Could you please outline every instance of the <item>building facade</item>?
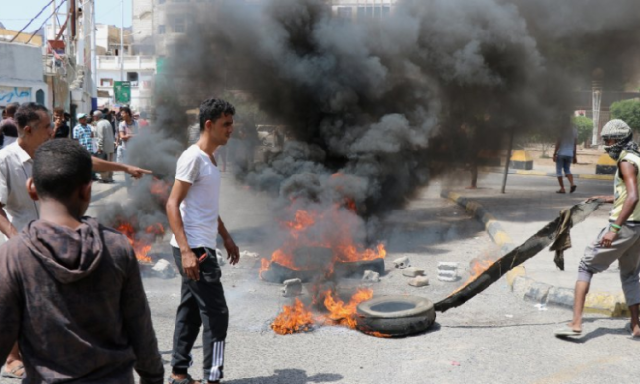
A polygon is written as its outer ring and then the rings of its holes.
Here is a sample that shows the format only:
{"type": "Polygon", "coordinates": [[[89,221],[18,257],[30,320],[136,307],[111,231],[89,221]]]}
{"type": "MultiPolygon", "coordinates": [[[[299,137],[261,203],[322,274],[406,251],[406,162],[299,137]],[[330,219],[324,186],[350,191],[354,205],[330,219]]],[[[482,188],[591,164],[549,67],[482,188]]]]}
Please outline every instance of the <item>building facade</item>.
{"type": "Polygon", "coordinates": [[[0,56],[2,63],[0,66],[0,108],[5,108],[9,103],[16,102],[20,103],[34,101],[51,107],[51,98],[49,88],[43,77],[44,73],[42,55],[42,48],[21,43],[16,43],[0,42],[0,56]]]}

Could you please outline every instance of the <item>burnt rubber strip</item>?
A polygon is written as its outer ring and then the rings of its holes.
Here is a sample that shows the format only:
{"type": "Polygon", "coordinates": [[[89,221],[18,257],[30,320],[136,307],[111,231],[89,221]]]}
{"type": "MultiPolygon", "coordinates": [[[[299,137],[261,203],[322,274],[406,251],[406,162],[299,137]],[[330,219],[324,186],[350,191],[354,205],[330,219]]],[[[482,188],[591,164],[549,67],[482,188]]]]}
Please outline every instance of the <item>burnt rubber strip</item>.
{"type": "MultiPolygon", "coordinates": [[[[509,252],[490,266],[487,270],[483,272],[461,289],[435,304],[435,311],[444,312],[451,308],[457,307],[463,304],[487,288],[510,270],[536,255],[554,241],[558,232],[559,228],[562,224],[562,217],[558,216],[555,220],[552,221],[522,244],[509,252]]],[[[596,200],[589,202],[584,202],[576,205],[570,208],[571,221],[574,226],[583,221],[604,203],[600,200],[596,200]]]]}

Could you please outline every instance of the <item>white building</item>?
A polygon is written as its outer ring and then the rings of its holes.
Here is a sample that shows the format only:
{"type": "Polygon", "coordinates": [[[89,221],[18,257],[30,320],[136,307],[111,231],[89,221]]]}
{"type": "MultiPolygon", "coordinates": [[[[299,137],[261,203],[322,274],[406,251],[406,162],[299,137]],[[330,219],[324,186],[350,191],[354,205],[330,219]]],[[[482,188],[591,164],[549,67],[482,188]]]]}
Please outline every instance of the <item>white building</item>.
{"type": "Polygon", "coordinates": [[[51,106],[49,88],[43,77],[43,69],[42,48],[20,43],[14,43],[0,42],[0,56],[1,60],[0,71],[0,108],[4,108],[8,104],[14,102],[22,103],[32,101],[40,103],[44,105],[51,106]]]}
{"type": "Polygon", "coordinates": [[[114,97],[114,85],[115,81],[129,81],[131,84],[131,98],[130,107],[135,110],[146,110],[150,109],[151,105],[153,86],[153,79],[156,72],[156,56],[97,56],[96,60],[97,66],[98,106],[104,106],[111,107],[115,106],[114,97]]]}
{"type": "Polygon", "coordinates": [[[390,14],[397,0],[331,0],[332,9],[337,16],[353,20],[378,19],[390,14]]]}

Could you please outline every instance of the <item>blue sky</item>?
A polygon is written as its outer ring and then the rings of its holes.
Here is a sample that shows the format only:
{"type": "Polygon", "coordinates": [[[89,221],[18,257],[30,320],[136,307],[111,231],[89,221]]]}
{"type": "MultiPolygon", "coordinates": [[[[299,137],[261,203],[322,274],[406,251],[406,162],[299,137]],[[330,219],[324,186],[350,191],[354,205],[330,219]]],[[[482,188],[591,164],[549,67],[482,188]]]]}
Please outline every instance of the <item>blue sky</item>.
{"type": "MultiPolygon", "coordinates": [[[[7,29],[16,30],[22,29],[50,0],[1,0],[2,4],[0,7],[0,21],[7,29]]],[[[96,22],[102,24],[108,24],[120,26],[121,20],[120,0],[96,0],[96,22]]],[[[33,31],[39,27],[43,22],[47,18],[54,12],[50,5],[29,27],[26,31],[33,31]]],[[[124,0],[124,26],[127,27],[131,26],[132,0],[124,0]]],[[[60,23],[64,23],[64,18],[67,15],[59,15],[60,23]]],[[[60,11],[66,11],[67,4],[66,3],[60,7],[60,11]]],[[[62,0],[56,0],[58,6],[62,0]]],[[[82,0],[76,0],[76,3],[82,3],[82,0]]],[[[47,24],[51,23],[50,19],[47,24]]]]}

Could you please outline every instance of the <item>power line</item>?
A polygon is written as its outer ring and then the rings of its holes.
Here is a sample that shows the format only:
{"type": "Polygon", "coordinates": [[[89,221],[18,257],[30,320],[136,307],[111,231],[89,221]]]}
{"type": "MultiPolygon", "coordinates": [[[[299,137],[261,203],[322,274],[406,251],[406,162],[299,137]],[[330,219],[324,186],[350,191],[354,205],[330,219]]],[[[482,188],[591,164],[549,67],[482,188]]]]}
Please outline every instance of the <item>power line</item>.
{"type": "Polygon", "coordinates": [[[37,15],[29,21],[29,23],[16,34],[10,41],[11,42],[12,42],[27,28],[28,28],[31,23],[41,15],[48,6],[52,4],[54,0],[52,0],[46,5],[45,5],[37,15]]]}
{"type": "MultiPolygon", "coordinates": [[[[40,31],[48,20],[56,14],[59,9],[66,1],[67,0],[62,0],[60,4],[57,6],[52,14],[44,20],[40,27],[34,32],[26,43],[27,44],[31,41],[34,36],[40,31]]],[[[55,32],[54,30],[54,34],[55,36],[55,32]]]]}

